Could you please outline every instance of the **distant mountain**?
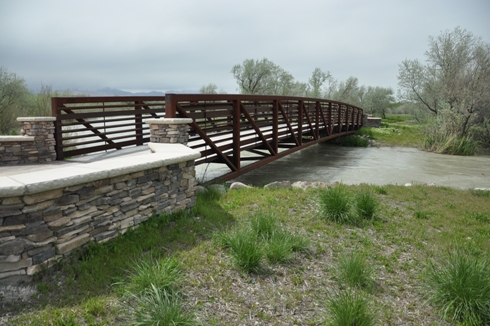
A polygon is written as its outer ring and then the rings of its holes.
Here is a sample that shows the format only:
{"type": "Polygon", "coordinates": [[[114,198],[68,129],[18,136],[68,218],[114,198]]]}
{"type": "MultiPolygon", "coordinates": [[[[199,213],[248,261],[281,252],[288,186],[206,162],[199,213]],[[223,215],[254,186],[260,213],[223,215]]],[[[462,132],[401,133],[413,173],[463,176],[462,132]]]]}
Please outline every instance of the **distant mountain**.
{"type": "Polygon", "coordinates": [[[167,93],[183,94],[188,93],[194,94],[199,92],[198,91],[192,90],[183,90],[177,91],[173,90],[169,90],[165,92],[156,91],[142,92],[130,92],[108,87],[106,87],[99,89],[85,92],[91,96],[163,96],[167,93]]]}

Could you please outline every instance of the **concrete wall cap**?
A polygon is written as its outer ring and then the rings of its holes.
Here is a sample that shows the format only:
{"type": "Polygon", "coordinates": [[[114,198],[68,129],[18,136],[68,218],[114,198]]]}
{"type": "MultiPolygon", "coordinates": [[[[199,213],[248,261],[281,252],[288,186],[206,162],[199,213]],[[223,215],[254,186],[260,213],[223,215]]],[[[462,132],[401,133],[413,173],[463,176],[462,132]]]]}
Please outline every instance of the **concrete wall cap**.
{"type": "Polygon", "coordinates": [[[172,124],[188,124],[193,122],[193,119],[189,118],[163,118],[161,119],[146,119],[143,121],[147,124],[163,124],[167,125],[172,124]]]}
{"type": "Polygon", "coordinates": [[[22,122],[52,122],[56,121],[56,117],[19,117],[18,116],[17,121],[22,122]]]}
{"type": "Polygon", "coordinates": [[[54,170],[29,172],[0,177],[0,197],[7,197],[27,195],[60,188],[67,187],[114,177],[127,174],[194,160],[200,157],[200,153],[181,144],[156,144],[164,146],[152,146],[158,149],[154,152],[149,152],[138,155],[131,156],[117,157],[89,163],[75,163],[65,165],[54,170]]]}
{"type": "Polygon", "coordinates": [[[0,136],[0,143],[3,142],[8,142],[31,141],[31,142],[35,140],[35,137],[31,136],[0,136]]]}

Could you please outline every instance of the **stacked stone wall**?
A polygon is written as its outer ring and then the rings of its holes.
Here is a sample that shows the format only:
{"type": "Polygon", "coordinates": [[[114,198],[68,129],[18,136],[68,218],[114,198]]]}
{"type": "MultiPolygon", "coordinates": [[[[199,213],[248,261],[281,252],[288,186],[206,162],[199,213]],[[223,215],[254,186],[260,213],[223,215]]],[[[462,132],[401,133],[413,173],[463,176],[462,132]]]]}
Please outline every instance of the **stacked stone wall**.
{"type": "Polygon", "coordinates": [[[24,196],[0,198],[0,284],[16,282],[36,273],[56,260],[69,254],[90,242],[105,242],[125,232],[151,217],[154,212],[172,212],[191,207],[195,204],[195,193],[196,183],[194,165],[194,160],[179,163],[119,176],[24,196]]]}
{"type": "Polygon", "coordinates": [[[6,165],[10,165],[34,163],[42,163],[56,160],[54,132],[54,118],[48,117],[42,117],[38,118],[20,118],[16,119],[21,123],[21,132],[22,136],[0,136],[0,164],[6,165]]]}

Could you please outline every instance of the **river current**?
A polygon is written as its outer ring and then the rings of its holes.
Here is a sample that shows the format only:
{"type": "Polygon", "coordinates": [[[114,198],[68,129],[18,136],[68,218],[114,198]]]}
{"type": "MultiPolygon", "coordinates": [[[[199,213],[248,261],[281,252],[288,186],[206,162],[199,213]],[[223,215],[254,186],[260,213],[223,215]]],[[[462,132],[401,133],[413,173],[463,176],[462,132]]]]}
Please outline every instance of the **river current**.
{"type": "MultiPolygon", "coordinates": [[[[356,184],[363,183],[380,185],[393,184],[404,185],[408,183],[413,184],[431,184],[463,189],[474,188],[490,188],[490,155],[469,156],[457,156],[437,154],[423,151],[414,148],[394,147],[373,147],[363,148],[343,147],[332,144],[321,143],[289,155],[243,175],[234,180],[256,186],[262,186],[270,182],[288,180],[292,182],[299,181],[321,181],[329,184],[336,181],[346,184],[356,184]]],[[[223,173],[223,168],[201,165],[196,170],[198,179],[208,179],[223,173]]]]}

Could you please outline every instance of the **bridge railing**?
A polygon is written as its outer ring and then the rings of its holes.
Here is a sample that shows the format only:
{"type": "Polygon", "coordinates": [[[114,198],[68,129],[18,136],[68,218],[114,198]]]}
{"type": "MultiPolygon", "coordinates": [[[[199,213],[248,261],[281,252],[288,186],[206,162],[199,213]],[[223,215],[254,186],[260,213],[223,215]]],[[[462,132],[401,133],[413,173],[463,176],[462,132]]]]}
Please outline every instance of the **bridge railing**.
{"type": "Polygon", "coordinates": [[[311,144],[354,132],[362,126],[362,109],[349,104],[330,100],[298,97],[246,95],[182,94],[166,94],[165,97],[147,97],[135,96],[113,97],[57,97],[52,99],[52,114],[56,117],[55,132],[57,159],[61,160],[67,157],[139,145],[149,142],[149,127],[142,121],[147,118],[191,118],[189,146],[201,152],[201,157],[195,164],[209,162],[224,163],[233,171],[240,171],[240,161],[257,159],[253,156],[241,157],[241,152],[246,150],[263,158],[276,157],[285,151],[293,151],[311,144]]]}
{"type": "Polygon", "coordinates": [[[142,145],[149,141],[149,127],[142,121],[147,118],[162,118],[165,114],[165,97],[148,97],[126,96],[116,97],[52,97],[52,116],[56,117],[55,127],[56,152],[58,161],[67,157],[138,145],[142,145]]]}
{"type": "Polygon", "coordinates": [[[240,162],[247,160],[260,160],[260,164],[264,164],[288,153],[318,142],[354,132],[362,126],[362,108],[336,101],[297,97],[244,95],[184,94],[166,94],[166,117],[193,118],[188,146],[201,152],[202,157],[196,161],[196,164],[208,162],[225,163],[232,172],[237,172],[241,169],[240,162]],[[241,157],[243,150],[257,155],[241,157]]]}

